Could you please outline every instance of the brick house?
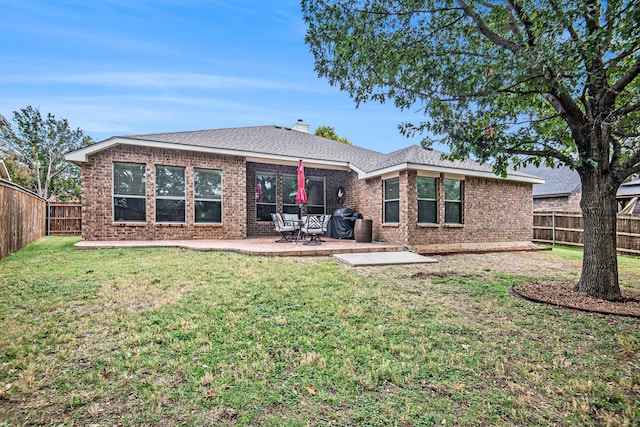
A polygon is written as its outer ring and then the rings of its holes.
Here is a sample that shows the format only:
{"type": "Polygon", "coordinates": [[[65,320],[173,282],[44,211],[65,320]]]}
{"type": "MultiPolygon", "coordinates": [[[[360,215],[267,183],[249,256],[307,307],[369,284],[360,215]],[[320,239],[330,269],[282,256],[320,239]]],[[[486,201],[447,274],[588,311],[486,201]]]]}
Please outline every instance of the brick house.
{"type": "MultiPolygon", "coordinates": [[[[544,183],[533,188],[533,209],[537,212],[549,211],[562,212],[581,212],[581,182],[578,172],[565,166],[551,168],[543,165],[539,166],[530,165],[519,170],[524,173],[544,179],[544,183]]],[[[629,213],[640,214],[640,204],[636,203],[640,195],[640,180],[635,179],[625,182],[619,187],[616,193],[617,208],[619,213],[626,207],[629,213]],[[630,202],[634,206],[629,206],[630,202]]]]}
{"type": "Polygon", "coordinates": [[[527,167],[520,169],[521,172],[535,176],[544,178],[544,183],[540,185],[536,185],[533,190],[533,205],[534,211],[579,212],[581,211],[580,203],[581,199],[581,183],[580,178],[577,172],[567,167],[550,168],[542,165],[538,167],[534,165],[528,165],[527,167]]]}
{"type": "Polygon", "coordinates": [[[497,177],[488,166],[471,161],[457,162],[443,160],[439,152],[414,145],[392,153],[385,154],[309,134],[307,125],[299,120],[293,127],[263,126],[114,137],[67,154],[66,159],[82,168],[82,236],[84,240],[236,239],[275,234],[270,214],[274,212],[297,213],[299,208],[295,202],[296,170],[299,160],[304,161],[308,198],[303,214],[331,214],[339,207],[348,207],[372,220],[373,240],[405,244],[418,250],[421,246],[451,248],[509,246],[530,241],[532,234],[532,187],[543,180],[518,172],[510,172],[506,179],[497,177]]]}

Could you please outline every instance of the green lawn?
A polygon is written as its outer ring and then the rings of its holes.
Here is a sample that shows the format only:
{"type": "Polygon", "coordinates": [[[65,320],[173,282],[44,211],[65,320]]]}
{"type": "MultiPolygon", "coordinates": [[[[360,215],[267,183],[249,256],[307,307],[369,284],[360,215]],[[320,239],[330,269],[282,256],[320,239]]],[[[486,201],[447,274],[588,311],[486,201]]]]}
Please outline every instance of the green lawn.
{"type": "MultiPolygon", "coordinates": [[[[358,425],[381,426],[449,425],[476,426],[640,425],[640,330],[638,319],[590,314],[527,302],[510,295],[509,286],[530,278],[574,278],[579,272],[579,250],[563,249],[536,253],[442,257],[442,263],[419,266],[350,268],[327,258],[274,258],[168,249],[76,251],[72,246],[78,239],[47,237],[0,261],[0,426],[43,425],[248,425],[255,426],[358,425]],[[513,273],[513,265],[531,263],[530,273],[513,273]],[[476,260],[497,262],[495,266],[473,264],[476,260]]],[[[640,259],[621,256],[621,279],[632,287],[640,281],[640,259]]]]}

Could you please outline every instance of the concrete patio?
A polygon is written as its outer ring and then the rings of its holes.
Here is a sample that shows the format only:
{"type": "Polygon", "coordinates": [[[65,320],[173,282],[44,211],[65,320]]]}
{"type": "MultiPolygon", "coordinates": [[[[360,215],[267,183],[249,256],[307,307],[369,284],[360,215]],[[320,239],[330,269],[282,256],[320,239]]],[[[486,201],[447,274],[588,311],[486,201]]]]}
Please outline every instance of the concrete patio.
{"type": "Polygon", "coordinates": [[[156,240],[142,241],[138,240],[124,241],[81,241],[75,245],[75,249],[105,249],[128,248],[154,248],[173,247],[201,251],[225,251],[258,256],[327,256],[335,254],[368,253],[401,252],[407,250],[403,245],[397,244],[375,242],[369,243],[360,243],[353,240],[344,240],[321,237],[325,241],[320,245],[306,245],[302,242],[276,243],[277,236],[261,237],[234,240],[156,240]]]}

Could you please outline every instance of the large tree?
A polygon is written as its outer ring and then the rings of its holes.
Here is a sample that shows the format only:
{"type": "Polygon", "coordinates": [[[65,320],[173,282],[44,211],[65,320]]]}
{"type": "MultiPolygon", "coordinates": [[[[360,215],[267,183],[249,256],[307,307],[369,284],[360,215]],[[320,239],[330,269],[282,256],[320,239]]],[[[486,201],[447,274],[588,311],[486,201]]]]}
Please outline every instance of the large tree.
{"type": "Polygon", "coordinates": [[[326,125],[321,126],[317,127],[314,133],[315,135],[345,143],[350,145],[352,143],[345,137],[341,137],[335,132],[334,127],[326,125]]]}
{"type": "Polygon", "coordinates": [[[640,70],[640,3],[633,0],[545,0],[533,1],[511,0],[302,0],[302,9],[308,27],[306,41],[315,57],[316,72],[352,96],[356,103],[371,101],[392,102],[400,109],[421,108],[425,119],[418,123],[403,123],[400,128],[407,134],[423,133],[426,143],[439,138],[451,148],[451,158],[473,158],[492,164],[496,173],[504,175],[510,161],[517,166],[533,163],[561,164],[576,169],[582,181],[582,208],[584,219],[584,256],[581,278],[575,287],[578,291],[609,300],[620,299],[616,253],[616,189],[627,177],[640,171],[640,92],[638,74],[640,70]]]}
{"type": "Polygon", "coordinates": [[[54,197],[61,199],[72,197],[79,197],[79,172],[78,167],[65,161],[64,154],[92,143],[92,139],[80,129],[72,129],[66,119],[57,119],[50,113],[44,118],[37,107],[28,106],[18,111],[14,111],[13,125],[0,126],[0,149],[17,170],[30,172],[27,177],[22,177],[22,185],[48,200],[54,197]]]}

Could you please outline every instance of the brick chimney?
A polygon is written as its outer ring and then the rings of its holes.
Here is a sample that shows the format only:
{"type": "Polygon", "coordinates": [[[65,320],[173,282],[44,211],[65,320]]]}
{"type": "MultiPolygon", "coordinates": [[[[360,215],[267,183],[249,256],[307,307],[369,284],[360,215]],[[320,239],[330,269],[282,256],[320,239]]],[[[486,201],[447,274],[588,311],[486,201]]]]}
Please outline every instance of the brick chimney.
{"type": "Polygon", "coordinates": [[[305,133],[309,133],[309,129],[310,127],[309,125],[304,123],[303,119],[298,119],[296,123],[293,125],[291,129],[297,131],[305,133]]]}

